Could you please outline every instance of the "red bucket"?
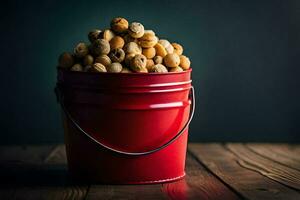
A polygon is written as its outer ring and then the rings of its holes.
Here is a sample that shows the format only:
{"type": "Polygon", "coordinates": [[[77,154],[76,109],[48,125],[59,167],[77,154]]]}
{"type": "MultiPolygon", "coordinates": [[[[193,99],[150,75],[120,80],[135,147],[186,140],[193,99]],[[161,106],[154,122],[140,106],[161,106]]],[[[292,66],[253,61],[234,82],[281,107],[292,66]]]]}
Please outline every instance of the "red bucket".
{"type": "Polygon", "coordinates": [[[59,69],[56,93],[62,107],[68,167],[72,178],[101,183],[124,184],[138,184],[167,182],[183,178],[185,174],[184,170],[188,135],[188,127],[194,111],[194,93],[191,83],[191,70],[177,73],[87,73],[67,71],[59,69]]]}

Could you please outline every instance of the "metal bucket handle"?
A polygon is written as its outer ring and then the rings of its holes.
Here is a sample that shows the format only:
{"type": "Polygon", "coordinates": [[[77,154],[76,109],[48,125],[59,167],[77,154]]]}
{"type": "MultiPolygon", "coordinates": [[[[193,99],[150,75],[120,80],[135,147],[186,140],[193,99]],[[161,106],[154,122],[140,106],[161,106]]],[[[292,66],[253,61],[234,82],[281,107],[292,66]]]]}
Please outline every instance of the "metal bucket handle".
{"type": "Polygon", "coordinates": [[[57,100],[60,104],[63,110],[67,117],[75,126],[79,131],[83,133],[92,140],[98,144],[102,147],[109,150],[120,154],[134,156],[138,156],[147,155],[158,151],[163,149],[168,146],[172,143],[183,134],[183,133],[189,125],[193,117],[195,109],[195,94],[193,86],[191,86],[191,94],[190,92],[191,98],[191,110],[188,121],[185,124],[181,130],[170,140],[164,144],[152,150],[141,152],[128,152],[115,149],[104,144],[98,141],[94,138],[88,133],[81,128],[81,127],[74,119],[66,108],[64,104],[63,94],[58,86],[56,86],[55,91],[57,98],[57,100]]]}

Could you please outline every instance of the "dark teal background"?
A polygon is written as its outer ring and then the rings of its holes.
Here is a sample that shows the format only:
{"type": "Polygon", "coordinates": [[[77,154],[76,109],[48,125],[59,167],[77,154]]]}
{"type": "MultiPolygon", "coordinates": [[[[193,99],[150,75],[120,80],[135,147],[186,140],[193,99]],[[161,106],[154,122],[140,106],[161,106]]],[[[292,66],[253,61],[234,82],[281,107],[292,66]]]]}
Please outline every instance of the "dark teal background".
{"type": "Polygon", "coordinates": [[[236,0],[172,1],[115,1],[45,1],[36,3],[27,1],[10,1],[8,5],[1,4],[1,117],[1,144],[20,143],[45,143],[60,142],[64,139],[59,110],[53,91],[56,80],[56,66],[58,54],[66,50],[70,51],[78,41],[87,41],[87,34],[90,29],[108,27],[111,18],[122,15],[130,21],[141,21],[147,29],[153,29],[159,37],[164,38],[181,43],[185,48],[185,54],[191,58],[193,70],[193,82],[197,95],[197,110],[190,128],[190,141],[228,141],[293,142],[300,141],[299,132],[300,128],[299,113],[299,65],[295,64],[299,54],[299,33],[299,5],[296,1],[264,0],[240,1],[236,0]]]}

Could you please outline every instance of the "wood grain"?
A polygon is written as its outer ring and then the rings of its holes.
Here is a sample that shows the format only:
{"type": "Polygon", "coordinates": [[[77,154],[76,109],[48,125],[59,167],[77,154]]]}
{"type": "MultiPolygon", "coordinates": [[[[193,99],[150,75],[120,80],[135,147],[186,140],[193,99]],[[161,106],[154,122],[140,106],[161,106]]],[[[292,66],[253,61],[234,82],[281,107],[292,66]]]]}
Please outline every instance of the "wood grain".
{"type": "MultiPolygon", "coordinates": [[[[259,154],[264,157],[273,160],[271,161],[277,162],[290,168],[300,171],[300,159],[299,161],[283,155],[277,152],[279,151],[277,150],[273,151],[279,146],[275,145],[261,144],[250,143],[252,144],[247,144],[246,146],[256,153],[259,154]]],[[[281,149],[280,146],[279,148],[281,149]]],[[[300,153],[299,156],[300,158],[300,153]]]]}
{"type": "Polygon", "coordinates": [[[239,144],[227,144],[226,147],[231,151],[239,158],[238,162],[243,166],[249,169],[254,170],[265,176],[281,183],[285,185],[295,189],[300,190],[300,172],[291,168],[285,166],[271,160],[263,157],[248,149],[245,145],[239,144]]]}
{"type": "Polygon", "coordinates": [[[231,152],[226,149],[220,144],[189,144],[189,151],[201,161],[210,171],[221,179],[242,196],[247,199],[259,200],[262,199],[266,200],[270,199],[274,200],[279,199],[300,199],[300,194],[296,191],[274,181],[254,171],[244,168],[237,162],[241,159],[235,155],[231,152]]]}

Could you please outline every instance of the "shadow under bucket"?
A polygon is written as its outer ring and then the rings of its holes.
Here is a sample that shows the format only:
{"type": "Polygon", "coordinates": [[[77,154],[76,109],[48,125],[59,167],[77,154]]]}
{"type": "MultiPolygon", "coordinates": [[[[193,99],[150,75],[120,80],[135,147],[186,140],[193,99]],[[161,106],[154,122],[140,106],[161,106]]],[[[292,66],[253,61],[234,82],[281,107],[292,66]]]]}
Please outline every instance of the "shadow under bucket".
{"type": "Polygon", "coordinates": [[[184,170],[188,135],[188,126],[192,118],[194,110],[194,91],[191,85],[191,69],[183,72],[175,73],[128,73],[89,73],[75,72],[58,69],[58,79],[55,91],[62,108],[68,166],[72,178],[91,182],[117,184],[139,184],[167,182],[183,178],[185,174],[184,170]]]}

